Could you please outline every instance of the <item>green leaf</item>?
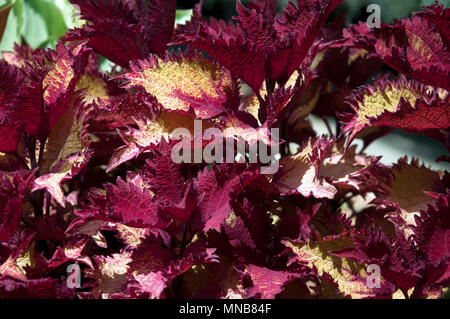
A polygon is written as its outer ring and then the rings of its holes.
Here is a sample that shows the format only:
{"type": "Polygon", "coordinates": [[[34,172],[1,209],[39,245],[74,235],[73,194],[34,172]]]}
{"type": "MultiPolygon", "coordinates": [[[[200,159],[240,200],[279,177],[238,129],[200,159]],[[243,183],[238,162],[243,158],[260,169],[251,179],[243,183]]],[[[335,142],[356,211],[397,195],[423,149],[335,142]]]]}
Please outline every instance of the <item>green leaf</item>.
{"type": "Polygon", "coordinates": [[[68,28],[72,28],[79,27],[82,25],[81,20],[77,14],[77,11],[75,7],[67,0],[55,0],[54,2],[61,12],[62,15],[64,19],[65,23],[68,28]]]}
{"type": "Polygon", "coordinates": [[[0,0],[0,10],[12,4],[13,0],[0,0]]]}
{"type": "Polygon", "coordinates": [[[43,44],[48,44],[49,41],[55,41],[61,37],[66,32],[67,28],[62,14],[58,7],[53,2],[45,0],[25,0],[25,11],[26,21],[23,34],[26,41],[33,47],[37,47],[43,44]]]}
{"type": "MultiPolygon", "coordinates": [[[[59,0],[55,1],[45,0],[17,0],[11,10],[3,39],[0,45],[0,51],[12,51],[15,42],[20,43],[22,38],[33,48],[42,47],[55,47],[56,42],[67,30],[67,26],[73,27],[77,20],[72,17],[74,9],[67,0],[59,0]]],[[[0,0],[0,6],[5,3],[12,0],[0,0]]]]}
{"type": "Polygon", "coordinates": [[[11,20],[12,19],[7,17],[11,16],[10,11],[11,5],[12,5],[14,1],[12,0],[0,0],[0,41],[2,40],[4,33],[4,31],[8,31],[9,30],[5,30],[7,26],[7,21],[11,20]]]}
{"type": "Polygon", "coordinates": [[[100,65],[100,69],[105,72],[111,72],[113,67],[115,66],[115,64],[103,56],[100,56],[100,60],[99,61],[100,65]]]}
{"type": "Polygon", "coordinates": [[[180,24],[185,24],[186,22],[190,20],[193,14],[193,10],[191,9],[180,10],[182,9],[176,11],[176,15],[175,26],[176,26],[180,24]]]}

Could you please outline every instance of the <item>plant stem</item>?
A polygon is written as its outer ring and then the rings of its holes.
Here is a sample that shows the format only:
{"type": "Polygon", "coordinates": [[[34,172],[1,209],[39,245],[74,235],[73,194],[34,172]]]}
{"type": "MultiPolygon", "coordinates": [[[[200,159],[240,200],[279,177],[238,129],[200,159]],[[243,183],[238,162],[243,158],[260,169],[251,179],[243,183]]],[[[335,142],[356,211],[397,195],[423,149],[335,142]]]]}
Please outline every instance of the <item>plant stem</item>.
{"type": "Polygon", "coordinates": [[[43,138],[45,139],[40,140],[40,144],[38,164],[39,168],[39,172],[38,175],[40,173],[42,161],[43,160],[43,156],[47,139],[48,138],[43,138]]]}
{"type": "Polygon", "coordinates": [[[35,169],[37,167],[36,156],[36,137],[28,136],[25,139],[25,141],[29,155],[30,159],[31,169],[35,169]]]}
{"type": "Polygon", "coordinates": [[[23,167],[23,168],[27,169],[31,169],[28,166],[28,165],[25,161],[17,152],[16,150],[13,154],[12,152],[11,155],[12,155],[20,162],[23,167]]]}

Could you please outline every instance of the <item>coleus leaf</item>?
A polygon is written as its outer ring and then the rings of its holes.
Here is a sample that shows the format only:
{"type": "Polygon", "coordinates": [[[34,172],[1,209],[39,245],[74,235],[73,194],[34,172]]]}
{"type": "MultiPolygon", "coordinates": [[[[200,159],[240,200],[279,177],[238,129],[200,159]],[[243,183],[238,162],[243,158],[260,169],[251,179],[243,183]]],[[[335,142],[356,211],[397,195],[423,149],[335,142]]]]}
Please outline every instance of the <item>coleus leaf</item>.
{"type": "Polygon", "coordinates": [[[83,102],[88,105],[95,103],[99,103],[101,101],[105,102],[109,102],[110,98],[110,94],[107,80],[106,76],[103,75],[96,72],[87,72],[80,77],[80,78],[75,89],[77,91],[83,91],[83,102]]]}
{"type": "MultiPolygon", "coordinates": [[[[236,8],[238,14],[235,18],[242,30],[245,37],[251,40],[254,44],[257,50],[269,54],[273,53],[276,49],[276,31],[272,21],[260,11],[259,13],[256,9],[250,10],[246,9],[242,4],[241,1],[237,1],[236,8]]],[[[272,20],[275,15],[274,13],[272,20]]]]}
{"type": "Polygon", "coordinates": [[[25,200],[25,196],[34,179],[35,171],[28,171],[22,170],[12,173],[0,172],[0,230],[0,242],[4,242],[8,241],[11,235],[16,232],[19,226],[20,219],[22,212],[22,206],[25,200]]]}
{"type": "Polygon", "coordinates": [[[285,286],[290,282],[300,277],[300,274],[280,271],[276,271],[265,268],[260,267],[253,265],[249,265],[246,270],[246,274],[250,276],[253,285],[250,289],[249,296],[257,296],[262,299],[274,299],[278,294],[282,292],[285,286]]]}
{"type": "Polygon", "coordinates": [[[48,138],[42,155],[42,159],[39,159],[41,176],[35,180],[35,184],[33,191],[42,189],[46,189],[61,206],[65,207],[65,201],[64,194],[61,187],[63,182],[70,180],[80,172],[87,164],[93,153],[89,146],[90,141],[84,134],[84,117],[79,113],[79,103],[69,107],[65,113],[54,126],[48,138]]]}
{"type": "Polygon", "coordinates": [[[164,60],[152,55],[147,61],[140,61],[131,65],[132,72],[119,77],[127,81],[125,88],[129,88],[139,86],[144,88],[146,92],[155,96],[164,109],[171,111],[176,111],[184,113],[194,113],[197,118],[206,119],[216,116],[228,108],[232,107],[238,93],[236,83],[230,74],[218,65],[198,54],[187,55],[180,52],[176,54],[167,54],[164,60]]]}
{"type": "Polygon", "coordinates": [[[74,70],[75,64],[74,58],[71,56],[71,52],[60,43],[57,47],[57,58],[54,62],[54,64],[51,69],[46,75],[43,80],[42,85],[45,91],[43,97],[44,101],[47,105],[51,105],[57,102],[60,97],[66,98],[67,92],[71,93],[70,90],[74,90],[74,86],[78,79],[76,76],[76,70],[74,70]]]}
{"type": "Polygon", "coordinates": [[[397,237],[387,237],[382,231],[378,230],[369,229],[367,233],[366,237],[360,238],[357,236],[352,236],[354,245],[347,247],[342,247],[337,250],[332,252],[332,255],[356,261],[361,264],[374,264],[379,265],[381,272],[381,276],[390,283],[390,287],[394,286],[395,288],[400,289],[405,293],[410,289],[415,286],[419,279],[422,277],[420,273],[424,268],[424,263],[419,260],[414,250],[414,244],[406,239],[402,234],[398,234],[397,237]]]}
{"type": "Polygon", "coordinates": [[[220,232],[222,223],[227,219],[231,211],[231,206],[230,202],[233,196],[237,196],[244,187],[259,174],[244,168],[245,164],[232,166],[232,165],[222,164],[219,170],[215,165],[210,169],[206,168],[200,173],[194,183],[198,198],[198,206],[200,218],[200,223],[205,232],[211,229],[214,229],[220,232]]]}
{"type": "Polygon", "coordinates": [[[121,239],[126,245],[126,249],[134,249],[141,245],[146,239],[152,235],[151,229],[131,227],[119,223],[109,228],[115,229],[118,233],[117,237],[121,239]]]}
{"type": "Polygon", "coordinates": [[[306,197],[312,196],[316,198],[327,198],[332,199],[337,192],[336,188],[323,179],[319,178],[318,173],[318,167],[315,163],[320,162],[320,158],[328,153],[328,148],[332,146],[334,140],[329,141],[325,139],[318,139],[314,142],[311,140],[307,142],[301,151],[294,155],[282,158],[279,162],[281,167],[279,171],[273,176],[273,182],[279,189],[281,194],[300,194],[306,197]]]}
{"type": "Polygon", "coordinates": [[[346,149],[344,145],[346,141],[342,140],[333,145],[330,149],[328,153],[323,159],[319,165],[319,177],[324,178],[341,191],[351,189],[361,194],[365,194],[372,191],[377,192],[377,194],[382,193],[381,188],[380,181],[376,179],[376,174],[385,174],[381,171],[388,171],[380,162],[380,157],[372,156],[368,156],[362,153],[356,152],[357,146],[353,145],[346,149]]]}
{"type": "Polygon", "coordinates": [[[349,98],[348,102],[354,110],[354,114],[347,114],[342,117],[345,125],[342,133],[350,132],[347,145],[351,143],[358,133],[367,127],[374,126],[385,126],[405,129],[418,132],[430,130],[446,130],[450,125],[448,113],[450,97],[447,91],[440,89],[436,89],[425,86],[415,81],[400,78],[397,82],[380,80],[371,86],[362,88],[357,91],[349,98]]]}
{"type": "Polygon", "coordinates": [[[103,220],[108,220],[121,223],[128,226],[140,228],[163,228],[167,226],[169,222],[168,216],[164,214],[158,206],[149,190],[138,184],[138,180],[125,181],[119,178],[117,178],[117,185],[109,184],[105,184],[105,195],[99,194],[91,194],[91,200],[93,207],[94,213],[82,212],[80,214],[87,214],[86,217],[91,216],[103,220]]]}
{"type": "Polygon", "coordinates": [[[298,91],[302,84],[303,74],[299,74],[297,79],[295,81],[294,88],[287,88],[281,87],[277,89],[261,103],[258,115],[259,120],[264,123],[267,123],[268,126],[276,126],[277,122],[285,116],[289,104],[293,102],[294,94],[298,91]]]}
{"type": "Polygon", "coordinates": [[[133,252],[133,261],[130,263],[131,273],[134,278],[139,284],[140,288],[142,291],[150,294],[150,298],[159,298],[166,287],[169,279],[164,269],[169,265],[173,258],[173,257],[170,251],[156,244],[149,244],[139,248],[133,252]]]}
{"type": "Polygon", "coordinates": [[[311,224],[312,220],[319,210],[322,204],[318,203],[313,206],[314,207],[302,209],[296,208],[295,212],[292,212],[284,218],[279,221],[276,226],[279,233],[282,234],[282,237],[305,241],[311,239],[315,238],[314,234],[315,234],[314,228],[311,224]]]}
{"type": "Polygon", "coordinates": [[[98,267],[93,270],[86,270],[87,275],[91,278],[96,280],[93,285],[91,293],[96,298],[100,297],[105,298],[116,298],[120,296],[129,298],[135,296],[146,296],[152,298],[160,298],[163,292],[171,280],[187,271],[195,265],[199,265],[216,261],[215,260],[214,250],[207,248],[205,244],[199,241],[191,243],[186,249],[184,253],[178,256],[171,251],[162,247],[159,242],[155,240],[151,240],[132,251],[125,251],[119,254],[115,254],[110,257],[97,256],[94,258],[98,267]]]}
{"type": "Polygon", "coordinates": [[[392,289],[386,283],[382,283],[382,288],[368,288],[367,281],[368,274],[366,273],[364,264],[358,264],[349,259],[336,257],[330,252],[351,245],[352,241],[349,236],[343,235],[335,238],[331,237],[322,239],[317,242],[311,241],[306,243],[290,241],[283,241],[284,245],[292,250],[294,254],[292,261],[297,261],[306,265],[311,268],[315,267],[319,275],[328,274],[335,280],[339,288],[339,291],[353,298],[371,298],[384,295],[389,295],[393,293],[392,289]]]}
{"type": "MultiPolygon", "coordinates": [[[[414,228],[414,233],[413,237],[418,246],[418,248],[432,264],[437,265],[442,259],[448,266],[448,260],[450,256],[450,233],[449,194],[448,190],[446,194],[439,195],[435,194],[436,202],[429,205],[427,209],[422,210],[419,215],[415,217],[416,222],[414,228]]],[[[450,270],[447,265],[446,277],[450,276],[450,270]]]]}
{"type": "Polygon", "coordinates": [[[428,20],[429,21],[438,28],[439,31],[443,40],[447,46],[447,48],[450,48],[450,8],[444,8],[444,5],[438,1],[433,5],[429,6],[425,6],[423,11],[417,13],[417,15],[428,20]]]}
{"type": "Polygon", "coordinates": [[[237,126],[246,127],[257,127],[262,130],[264,128],[276,127],[279,122],[292,108],[298,106],[297,96],[300,95],[308,80],[309,72],[304,73],[299,71],[295,71],[284,85],[275,84],[270,93],[268,90],[268,84],[265,80],[259,92],[253,92],[250,96],[241,96],[241,103],[238,110],[233,110],[233,114],[227,113],[223,118],[226,127],[228,122],[237,130],[237,126]],[[239,122],[243,124],[231,124],[234,122],[239,122]]]}
{"type": "Polygon", "coordinates": [[[83,239],[92,239],[98,246],[103,248],[107,248],[106,240],[100,231],[109,229],[109,222],[107,221],[95,219],[95,218],[91,216],[86,218],[82,217],[74,220],[65,231],[66,236],[70,238],[83,239]]]}
{"type": "Polygon", "coordinates": [[[238,22],[237,26],[213,19],[209,23],[200,16],[201,11],[198,6],[192,23],[183,28],[180,33],[172,44],[187,44],[204,51],[229,70],[233,74],[240,78],[252,88],[254,92],[258,92],[264,80],[269,77],[275,82],[285,83],[293,72],[298,69],[313,43],[317,39],[319,29],[333,9],[342,1],[338,0],[312,0],[305,2],[298,2],[298,7],[291,3],[284,11],[281,18],[275,17],[275,10],[258,11],[258,5],[251,5],[248,10],[238,1],[237,8],[239,15],[235,18],[238,22]]]}
{"type": "Polygon", "coordinates": [[[140,170],[144,181],[163,205],[177,204],[181,201],[184,191],[185,186],[184,179],[181,173],[179,164],[173,162],[170,157],[170,149],[168,144],[164,140],[160,145],[160,149],[158,152],[154,152],[154,156],[151,160],[147,160],[145,166],[140,170]]]}
{"type": "MultiPolygon", "coordinates": [[[[275,227],[273,217],[268,210],[269,203],[256,195],[255,198],[244,198],[243,203],[238,203],[239,199],[234,199],[232,203],[233,210],[223,227],[227,235],[232,246],[238,241],[244,246],[251,248],[251,251],[243,251],[243,257],[250,263],[263,264],[265,259],[264,254],[275,254],[277,243],[276,237],[281,236],[285,236],[275,232],[275,227]],[[271,236],[263,235],[271,233],[271,236]]],[[[265,185],[269,188],[274,188],[266,180],[265,176],[260,176],[252,181],[249,185],[246,186],[241,196],[246,196],[250,197],[251,189],[257,185],[265,185]]],[[[274,196],[277,191],[273,189],[268,191],[269,195],[272,190],[274,196]]],[[[281,222],[280,220],[277,227],[281,222]]]]}
{"type": "Polygon", "coordinates": [[[338,284],[334,278],[327,273],[325,271],[318,279],[318,285],[319,286],[311,288],[313,289],[315,294],[318,298],[331,299],[340,299],[349,298],[345,294],[339,291],[339,287],[338,284]]]}
{"type": "Polygon", "coordinates": [[[65,263],[82,262],[88,267],[80,298],[287,298],[398,297],[399,292],[411,298],[440,296],[444,286],[450,285],[448,248],[448,194],[446,190],[450,175],[403,159],[391,167],[380,163],[378,157],[366,156],[354,146],[344,147],[345,140],[317,138],[306,118],[311,113],[328,116],[343,112],[344,98],[378,69],[381,60],[415,80],[376,80],[375,85],[357,90],[349,100],[355,111],[343,117],[352,138],[364,137],[366,143],[388,131],[372,132],[379,127],[404,128],[446,141],[448,94],[441,82],[446,65],[437,66],[435,57],[446,57],[435,49],[446,46],[446,11],[437,4],[414,17],[430,22],[430,35],[406,20],[372,31],[354,26],[352,39],[336,40],[344,24],[337,23],[321,33],[319,28],[338,1],[313,0],[290,4],[281,17],[276,16],[276,0],[253,1],[246,8],[238,2],[238,25],[202,20],[199,4],[190,23],[178,27],[179,41],[213,52],[211,59],[189,51],[164,55],[174,27],[168,24],[175,2],[149,1],[76,0],[89,23],[69,36],[80,35],[80,39],[54,51],[17,46],[17,52],[2,54],[9,65],[0,66],[0,133],[7,138],[0,151],[0,220],[0,296],[41,296],[74,298],[75,290],[66,288],[64,277],[59,277],[65,263]],[[280,151],[280,172],[267,176],[260,175],[261,164],[205,165],[173,162],[170,156],[177,138],[170,135],[176,127],[199,132],[196,119],[202,119],[202,132],[211,127],[221,129],[224,137],[275,146],[269,129],[281,126],[283,139],[303,146],[293,157],[289,145],[280,151]],[[101,74],[98,69],[98,53],[84,47],[86,43],[111,56],[128,69],[123,73],[101,74]],[[369,289],[365,267],[372,262],[381,266],[382,276],[381,289],[369,289]],[[431,51],[432,68],[421,68],[431,51]],[[419,66],[419,76],[409,69],[408,62],[419,66]],[[249,97],[242,82],[248,82],[254,91],[249,97]],[[417,45],[422,40],[434,42],[422,50],[417,45]],[[384,33],[399,43],[385,42],[384,33]],[[31,163],[36,170],[19,170],[31,163]],[[361,207],[352,205],[363,196],[361,207]],[[331,44],[338,46],[322,53],[331,44]],[[28,193],[30,186],[38,193],[28,193]],[[79,177],[66,184],[77,173],[79,177]]]}
{"type": "Polygon", "coordinates": [[[42,189],[46,189],[57,202],[64,208],[66,200],[62,188],[62,183],[72,179],[75,176],[86,166],[93,153],[91,149],[86,151],[67,156],[64,160],[59,161],[52,169],[51,173],[43,175],[36,179],[34,182],[33,192],[42,189]]]}
{"type": "Polygon", "coordinates": [[[249,8],[252,9],[256,10],[256,12],[261,13],[265,16],[269,18],[270,18],[274,17],[277,11],[278,0],[256,0],[249,3],[248,4],[249,8]]]}
{"type": "Polygon", "coordinates": [[[11,234],[6,242],[2,242],[2,246],[0,250],[0,263],[4,263],[12,255],[16,256],[20,254],[30,243],[36,237],[36,233],[29,229],[23,229],[11,234]]]}
{"type": "Polygon", "coordinates": [[[194,140],[202,137],[195,134],[203,133],[206,129],[214,126],[215,122],[208,120],[201,121],[201,130],[196,130],[196,124],[194,119],[191,115],[185,114],[181,114],[174,112],[161,111],[152,113],[151,117],[144,116],[134,119],[134,123],[137,128],[129,126],[126,130],[119,130],[118,132],[125,145],[116,150],[109,163],[107,171],[110,171],[123,163],[135,158],[142,153],[156,148],[163,139],[167,141],[181,139],[181,137],[173,135],[174,131],[179,128],[187,129],[194,140]]]}
{"type": "MultiPolygon", "coordinates": [[[[48,65],[42,66],[37,60],[32,68],[29,69],[28,74],[30,78],[30,83],[21,96],[20,102],[17,108],[17,116],[23,126],[26,133],[36,136],[40,139],[46,138],[50,131],[65,112],[69,106],[73,98],[74,90],[78,80],[80,71],[77,67],[78,59],[81,58],[82,52],[78,47],[71,50],[60,43],[55,52],[51,52],[51,59],[48,65]]],[[[41,59],[38,55],[35,59],[41,59]]]]}
{"type": "Polygon", "coordinates": [[[245,81],[256,93],[263,83],[265,75],[264,70],[264,56],[262,52],[258,52],[250,42],[243,37],[240,30],[234,26],[230,25],[226,25],[223,21],[219,21],[212,19],[210,24],[202,20],[198,21],[197,25],[193,26],[189,33],[182,34],[178,35],[176,41],[171,44],[188,44],[207,53],[211,56],[219,63],[228,69],[231,73],[245,81]]]}
{"type": "MultiPolygon", "coordinates": [[[[59,43],[56,50],[46,51],[42,50],[30,51],[23,58],[27,61],[22,64],[23,76],[22,90],[18,90],[16,99],[10,99],[8,104],[3,105],[2,113],[8,118],[4,123],[10,125],[14,122],[13,126],[9,131],[9,137],[13,133],[14,137],[8,141],[10,151],[15,151],[14,146],[23,132],[39,139],[40,145],[44,144],[50,131],[69,106],[74,96],[74,89],[81,67],[80,61],[84,55],[83,44],[78,45],[68,48],[59,43]]],[[[31,151],[28,144],[28,151],[31,151]]]]}
{"type": "Polygon", "coordinates": [[[125,133],[119,133],[126,145],[123,146],[115,150],[114,154],[108,166],[108,172],[119,166],[123,163],[135,158],[145,150],[152,146],[156,146],[159,142],[169,134],[168,130],[158,122],[153,122],[147,119],[146,119],[135,122],[140,129],[129,128],[125,133]]]}
{"type": "Polygon", "coordinates": [[[24,282],[16,279],[5,277],[7,276],[0,276],[0,297],[6,299],[56,299],[58,295],[57,290],[57,280],[51,277],[40,279],[28,280],[24,282]]]}
{"type": "Polygon", "coordinates": [[[106,92],[108,98],[99,98],[87,107],[85,109],[86,115],[87,131],[94,133],[98,133],[109,132],[135,125],[137,120],[145,118],[151,119],[160,113],[161,106],[154,97],[142,91],[131,93],[127,93],[116,95],[110,95],[106,92]]]}
{"type": "Polygon", "coordinates": [[[200,265],[216,261],[213,249],[206,248],[205,242],[197,241],[191,243],[180,256],[176,256],[170,251],[161,247],[158,243],[151,243],[140,247],[134,251],[132,257],[133,261],[130,264],[130,272],[134,279],[139,283],[140,289],[143,292],[149,293],[150,298],[160,298],[163,291],[170,283],[170,281],[187,271],[195,265],[200,265]]]}
{"type": "Polygon", "coordinates": [[[56,124],[49,136],[42,155],[40,172],[43,174],[49,173],[57,162],[63,160],[69,156],[77,153],[81,153],[87,150],[90,142],[89,138],[85,135],[84,118],[80,111],[80,105],[76,103],[74,105],[70,106],[56,124]]]}
{"type": "Polygon", "coordinates": [[[114,294],[126,293],[129,282],[129,263],[132,261],[131,256],[131,252],[124,252],[120,254],[114,254],[111,256],[94,256],[94,261],[97,267],[93,270],[89,269],[85,270],[85,274],[90,278],[95,280],[91,292],[94,298],[100,298],[105,299],[114,298],[114,294]]]}
{"type": "Polygon", "coordinates": [[[108,98],[99,98],[91,104],[85,108],[87,131],[93,133],[104,133],[126,128],[135,125],[137,119],[147,118],[151,118],[160,112],[160,106],[154,97],[144,92],[140,91],[133,94],[129,93],[122,94],[115,96],[111,96],[106,92],[108,98]]]}
{"type": "Polygon", "coordinates": [[[184,222],[188,220],[196,206],[195,195],[190,183],[185,181],[181,173],[181,165],[174,162],[171,157],[171,149],[164,139],[162,140],[159,151],[153,152],[153,158],[146,161],[146,165],[141,169],[140,174],[145,184],[155,195],[156,201],[161,208],[175,218],[184,222]]]}
{"type": "Polygon", "coordinates": [[[3,60],[0,60],[0,132],[3,140],[0,143],[0,152],[14,152],[16,149],[21,135],[21,131],[16,122],[18,119],[8,114],[8,110],[12,108],[18,101],[18,96],[23,88],[25,77],[22,71],[16,67],[7,63],[3,60]]]}
{"type": "MultiPolygon", "coordinates": [[[[322,83],[328,81],[335,85],[336,89],[345,90],[353,89],[367,82],[375,72],[381,68],[382,64],[379,58],[365,49],[348,47],[349,48],[328,48],[323,54],[323,56],[317,67],[317,71],[319,74],[319,78],[322,83]]],[[[326,90],[331,93],[330,87],[326,90]]]]}
{"type": "MultiPolygon", "coordinates": [[[[308,228],[305,229],[305,232],[301,231],[301,233],[304,237],[308,236],[316,241],[320,238],[330,237],[339,235],[348,232],[352,232],[352,221],[348,218],[343,210],[336,210],[329,206],[322,206],[317,211],[314,216],[310,221],[310,227],[311,231],[308,233],[308,228]]],[[[309,211],[303,213],[310,213],[310,211],[314,212],[314,205],[309,211]]]]}
{"type": "Polygon", "coordinates": [[[267,123],[255,129],[252,125],[248,124],[232,113],[230,112],[221,118],[223,127],[223,132],[222,136],[226,139],[234,139],[240,141],[245,141],[248,145],[252,146],[259,142],[262,142],[268,146],[276,145],[280,143],[278,137],[272,135],[267,123]]]}
{"type": "Polygon", "coordinates": [[[105,57],[127,69],[130,61],[147,58],[150,53],[163,54],[167,48],[167,43],[172,39],[176,12],[176,0],[167,1],[157,0],[146,1],[140,0],[131,2],[121,1],[109,1],[100,3],[93,0],[72,0],[71,2],[79,6],[82,16],[90,22],[79,29],[71,30],[65,37],[65,41],[82,40],[88,40],[88,44],[105,57]]]}
{"type": "Polygon", "coordinates": [[[344,31],[344,40],[336,46],[348,45],[367,49],[369,52],[373,52],[385,63],[407,76],[426,84],[450,90],[450,86],[448,83],[450,54],[446,44],[437,26],[432,19],[428,19],[424,18],[417,14],[412,18],[407,18],[399,20],[395,25],[383,25],[379,28],[372,30],[364,23],[353,26],[344,31]]]}
{"type": "Polygon", "coordinates": [[[395,206],[406,218],[408,214],[417,213],[421,210],[425,210],[429,204],[432,204],[435,200],[429,193],[445,193],[445,185],[438,173],[423,165],[420,165],[418,160],[413,158],[410,164],[406,157],[400,159],[392,168],[386,181],[382,182],[382,186],[386,189],[387,193],[373,201],[380,203],[384,202],[385,204],[395,206]]]}
{"type": "MultiPolygon", "coordinates": [[[[381,68],[383,64],[380,59],[364,49],[356,48],[329,48],[319,55],[315,61],[319,63],[314,71],[318,77],[312,81],[306,92],[310,91],[310,94],[318,94],[310,98],[305,97],[309,107],[312,108],[312,113],[323,118],[331,116],[335,116],[337,112],[342,113],[347,111],[346,99],[352,94],[354,89],[368,82],[373,75],[381,68]],[[332,108],[328,107],[331,105],[335,106],[332,108]]],[[[378,137],[385,132],[389,132],[389,128],[378,128],[372,129],[371,134],[362,131],[358,138],[364,138],[364,147],[367,147],[373,139],[378,137]],[[378,130],[379,135],[375,135],[374,130],[378,130]]]]}
{"type": "Polygon", "coordinates": [[[137,37],[141,32],[141,26],[134,24],[130,24],[126,21],[121,19],[113,19],[109,18],[94,21],[92,25],[85,25],[80,29],[75,29],[68,32],[63,39],[66,41],[72,41],[89,40],[88,45],[95,49],[98,53],[106,57],[111,61],[124,68],[128,67],[130,61],[144,58],[150,54],[147,47],[140,44],[137,37]],[[108,48],[114,48],[112,51],[108,48]]]}
{"type": "Polygon", "coordinates": [[[256,246],[252,238],[252,236],[249,230],[245,225],[244,221],[241,217],[236,215],[232,210],[228,217],[225,221],[222,226],[223,226],[224,231],[229,239],[230,245],[238,249],[246,249],[250,248],[252,250],[256,249],[256,246]]]}
{"type": "Polygon", "coordinates": [[[175,20],[176,18],[176,0],[154,0],[150,1],[136,1],[136,6],[135,11],[140,23],[144,23],[144,32],[143,41],[149,43],[151,51],[157,54],[163,54],[167,49],[167,45],[173,37],[175,20]]]}
{"type": "Polygon", "coordinates": [[[306,1],[297,1],[297,7],[290,1],[287,7],[283,10],[281,18],[275,22],[275,27],[277,31],[278,41],[280,43],[279,48],[276,53],[270,58],[271,76],[272,79],[279,79],[283,82],[287,80],[294,71],[299,67],[303,60],[307,55],[310,48],[316,40],[319,34],[320,29],[331,12],[343,1],[341,0],[310,0],[306,1]]]}
{"type": "Polygon", "coordinates": [[[101,1],[83,0],[71,0],[71,2],[76,8],[80,10],[79,15],[80,13],[83,19],[92,21],[97,19],[101,19],[108,18],[112,16],[124,19],[132,19],[134,18],[131,5],[128,1],[118,0],[120,1],[105,0],[101,1]]]}
{"type": "Polygon", "coordinates": [[[32,263],[25,265],[24,268],[29,279],[35,279],[45,277],[60,266],[68,262],[76,263],[80,262],[86,264],[89,268],[93,268],[92,262],[88,256],[81,254],[86,247],[87,242],[84,239],[79,241],[65,243],[63,247],[58,247],[50,258],[48,259],[36,250],[30,253],[32,259],[32,263]]]}
{"type": "MultiPolygon", "coordinates": [[[[33,51],[31,47],[30,46],[26,44],[20,45],[16,43],[15,45],[14,43],[14,51],[12,52],[5,51],[1,53],[3,60],[7,62],[11,65],[21,68],[25,66],[25,62],[32,62],[33,51]]],[[[36,51],[40,49],[36,49],[36,51]]]]}
{"type": "Polygon", "coordinates": [[[128,3],[128,1],[118,0],[120,1],[105,0],[101,1],[83,0],[71,0],[71,3],[81,12],[77,12],[86,20],[92,20],[105,18],[112,17],[110,16],[126,19],[133,19],[134,16],[132,11],[131,11],[133,4],[128,3]]]}
{"type": "Polygon", "coordinates": [[[34,253],[35,251],[35,234],[30,234],[25,232],[21,232],[17,237],[12,240],[17,239],[21,240],[18,245],[11,250],[8,257],[0,266],[0,276],[7,276],[16,279],[20,281],[25,281],[30,278],[27,278],[27,273],[24,267],[32,265],[35,263],[34,253]]]}
{"type": "Polygon", "coordinates": [[[235,268],[236,265],[233,260],[224,256],[219,256],[220,262],[206,263],[199,265],[195,265],[179,277],[182,282],[183,288],[180,295],[184,298],[195,298],[195,299],[212,297],[218,299],[230,299],[234,298],[238,299],[242,299],[244,294],[241,282],[243,276],[242,272],[235,268]]]}

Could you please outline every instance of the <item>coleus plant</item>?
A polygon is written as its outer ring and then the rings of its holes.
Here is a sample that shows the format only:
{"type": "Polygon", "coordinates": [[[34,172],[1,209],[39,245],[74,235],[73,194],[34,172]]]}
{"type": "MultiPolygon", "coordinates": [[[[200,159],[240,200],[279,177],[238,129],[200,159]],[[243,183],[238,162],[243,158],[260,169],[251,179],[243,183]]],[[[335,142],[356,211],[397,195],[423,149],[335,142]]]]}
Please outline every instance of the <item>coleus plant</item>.
{"type": "MultiPolygon", "coordinates": [[[[196,6],[190,21],[175,28],[176,0],[70,0],[80,8],[84,26],[69,31],[54,50],[32,49],[26,45],[16,46],[15,52],[4,52],[0,66],[0,298],[441,298],[450,283],[449,252],[450,241],[449,172],[431,169],[414,158],[402,158],[392,166],[382,164],[379,157],[366,155],[363,150],[373,141],[398,128],[437,139],[449,148],[450,11],[437,2],[410,17],[373,30],[363,23],[346,27],[342,15],[331,21],[328,15],[344,0],[310,0],[291,3],[278,16],[276,0],[252,1],[246,6],[237,1],[237,16],[230,22],[202,18],[202,1],[196,6]],[[207,129],[216,128],[231,145],[243,139],[248,147],[241,152],[242,161],[174,161],[171,155],[181,138],[172,132],[180,128],[192,133],[187,145],[197,152],[219,145],[217,136],[196,142],[207,129]],[[265,175],[259,161],[249,161],[249,149],[258,142],[277,150],[277,171],[265,175]],[[317,136],[310,123],[310,113],[324,119],[335,117],[342,125],[328,136],[317,136]],[[107,74],[98,68],[100,54],[119,66],[107,74]],[[281,131],[278,142],[271,139],[274,127],[281,131]],[[364,148],[358,151],[353,139],[362,139],[364,148]]],[[[448,155],[436,160],[448,163],[448,155]]]]}

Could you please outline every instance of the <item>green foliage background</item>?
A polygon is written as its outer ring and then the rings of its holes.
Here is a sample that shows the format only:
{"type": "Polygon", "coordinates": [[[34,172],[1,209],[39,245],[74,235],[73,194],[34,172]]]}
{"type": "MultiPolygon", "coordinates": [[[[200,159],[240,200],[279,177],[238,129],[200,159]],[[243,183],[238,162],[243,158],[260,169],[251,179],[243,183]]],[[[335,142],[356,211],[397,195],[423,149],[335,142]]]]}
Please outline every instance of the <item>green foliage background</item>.
{"type": "MultiPolygon", "coordinates": [[[[66,32],[67,28],[75,26],[76,20],[72,17],[74,10],[72,6],[65,0],[17,0],[10,13],[3,40],[0,45],[0,51],[12,50],[14,42],[21,42],[22,38],[34,48],[41,47],[54,47],[56,41],[66,32]]],[[[0,4],[6,1],[0,0],[0,4]]]]}

